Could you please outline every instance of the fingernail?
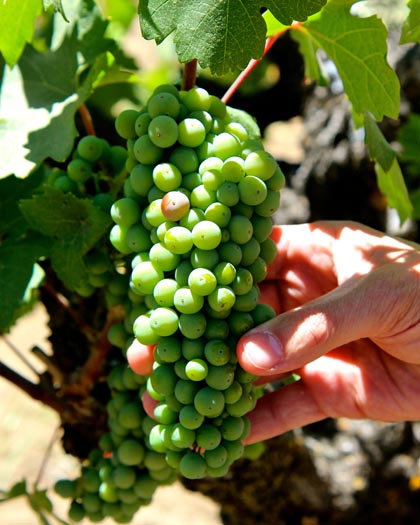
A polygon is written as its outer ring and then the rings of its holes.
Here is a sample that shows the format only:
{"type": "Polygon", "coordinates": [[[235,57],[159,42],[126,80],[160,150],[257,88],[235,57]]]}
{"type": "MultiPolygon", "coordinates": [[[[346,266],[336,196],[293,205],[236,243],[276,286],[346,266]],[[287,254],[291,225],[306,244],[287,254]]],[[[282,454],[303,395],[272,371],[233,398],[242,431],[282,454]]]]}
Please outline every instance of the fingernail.
{"type": "Polygon", "coordinates": [[[244,348],[244,357],[248,362],[257,368],[268,371],[275,369],[282,360],[284,356],[282,346],[280,341],[274,334],[267,332],[258,332],[250,336],[250,340],[245,343],[244,348]]]}

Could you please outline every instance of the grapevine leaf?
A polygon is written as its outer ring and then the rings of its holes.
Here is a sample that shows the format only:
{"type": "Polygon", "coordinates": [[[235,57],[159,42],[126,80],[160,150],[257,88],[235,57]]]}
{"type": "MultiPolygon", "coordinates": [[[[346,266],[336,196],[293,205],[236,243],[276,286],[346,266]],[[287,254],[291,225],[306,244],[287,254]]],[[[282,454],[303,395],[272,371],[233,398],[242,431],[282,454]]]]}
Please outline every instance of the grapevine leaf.
{"type": "MultiPolygon", "coordinates": [[[[31,292],[34,287],[33,277],[37,278],[39,274],[34,263],[49,252],[51,241],[38,234],[34,234],[18,240],[14,238],[8,239],[0,244],[0,288],[2,292],[0,295],[0,332],[7,331],[19,315],[19,313],[27,302],[31,300],[31,292]]],[[[38,285],[39,285],[39,279],[35,279],[38,285]]]]}
{"type": "Polygon", "coordinates": [[[420,41],[420,0],[409,0],[407,5],[411,9],[404,23],[401,34],[400,43],[403,44],[414,42],[419,43],[420,41]]]}
{"type": "Polygon", "coordinates": [[[43,0],[44,11],[45,10],[46,10],[51,6],[52,6],[55,12],[60,13],[64,20],[67,22],[69,21],[66,16],[61,0],[43,0]]]}
{"type": "Polygon", "coordinates": [[[323,49],[336,66],[344,85],[345,92],[350,100],[356,113],[363,113],[367,111],[373,114],[377,121],[381,121],[384,116],[397,118],[399,114],[400,92],[400,86],[398,78],[395,72],[386,61],[387,45],[387,31],[381,20],[375,17],[361,18],[352,15],[350,9],[354,0],[330,0],[319,14],[315,15],[298,29],[306,32],[319,48],[323,49]]]}
{"type": "Polygon", "coordinates": [[[263,53],[267,27],[261,13],[262,7],[270,10],[273,16],[283,24],[289,25],[294,20],[304,20],[321,9],[326,0],[315,0],[304,2],[299,0],[287,1],[266,0],[263,4],[260,0],[221,0],[217,2],[206,0],[191,0],[187,2],[168,0],[144,0],[139,3],[140,22],[143,36],[147,39],[155,39],[159,44],[169,35],[174,32],[174,40],[179,60],[183,64],[196,58],[203,69],[209,67],[215,75],[223,75],[231,70],[244,69],[251,58],[261,58],[263,53]]]}
{"type": "Polygon", "coordinates": [[[35,19],[42,11],[42,0],[9,0],[6,2],[0,2],[0,17],[2,29],[0,32],[0,52],[3,56],[7,64],[12,67],[17,63],[23,51],[26,44],[32,41],[35,27],[35,19]]]}
{"type": "MultiPolygon", "coordinates": [[[[26,177],[40,162],[49,157],[59,162],[65,161],[72,149],[77,132],[74,122],[75,113],[83,102],[87,99],[113,62],[112,55],[103,51],[112,45],[103,36],[105,28],[102,20],[96,21],[100,14],[97,9],[92,9],[70,32],[66,32],[58,48],[41,53],[28,46],[17,65],[13,69],[5,68],[0,105],[0,178],[13,174],[19,177],[26,177]]],[[[92,4],[91,0],[82,0],[80,9],[88,9],[92,4]]]]}
{"type": "Polygon", "coordinates": [[[378,162],[375,163],[375,170],[377,175],[378,185],[381,192],[387,197],[388,205],[397,210],[400,218],[401,224],[405,222],[406,219],[413,217],[413,206],[410,200],[399,164],[397,158],[395,158],[389,170],[385,172],[378,162]]]}
{"type": "Polygon", "coordinates": [[[12,236],[17,238],[27,230],[28,226],[19,208],[18,201],[23,198],[32,196],[33,192],[41,183],[43,176],[43,171],[39,170],[23,181],[12,176],[0,180],[0,241],[5,235],[12,236]]]}
{"type": "Polygon", "coordinates": [[[28,499],[32,508],[37,512],[40,513],[43,511],[52,512],[53,508],[51,501],[47,495],[46,490],[38,490],[28,495],[28,499]]]}
{"type": "Polygon", "coordinates": [[[46,187],[43,194],[37,195],[30,199],[20,200],[20,206],[24,216],[33,229],[53,238],[54,242],[51,251],[51,259],[52,265],[58,276],[68,288],[75,289],[86,277],[86,270],[83,257],[109,229],[111,222],[110,217],[87,199],[80,199],[71,194],[66,194],[54,188],[46,187]]]}
{"type": "Polygon", "coordinates": [[[389,206],[397,210],[402,224],[407,219],[413,217],[413,208],[403,176],[398,161],[397,154],[388,143],[371,115],[366,114],[365,119],[366,141],[371,159],[375,161],[375,170],[380,191],[385,195],[389,206]]]}
{"type": "Polygon", "coordinates": [[[405,162],[412,163],[420,167],[420,115],[415,113],[411,113],[406,123],[398,129],[398,139],[402,147],[400,158],[405,162]]]}
{"type": "Polygon", "coordinates": [[[6,491],[0,491],[2,496],[0,500],[0,502],[6,501],[26,494],[27,493],[26,480],[23,480],[16,483],[6,491]]]}
{"type": "Polygon", "coordinates": [[[293,31],[292,34],[293,39],[298,43],[300,52],[304,58],[305,68],[305,77],[317,83],[322,86],[328,85],[328,80],[324,73],[320,62],[317,55],[318,48],[315,42],[305,32],[299,31],[293,31]]]}

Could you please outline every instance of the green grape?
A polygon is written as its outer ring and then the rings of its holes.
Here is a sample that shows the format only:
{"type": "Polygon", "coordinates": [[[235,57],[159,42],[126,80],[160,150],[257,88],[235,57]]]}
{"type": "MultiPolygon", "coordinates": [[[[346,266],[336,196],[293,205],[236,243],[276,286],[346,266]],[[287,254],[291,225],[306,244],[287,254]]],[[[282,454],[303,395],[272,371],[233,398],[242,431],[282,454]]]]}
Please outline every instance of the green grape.
{"type": "Polygon", "coordinates": [[[174,336],[175,337],[166,337],[160,341],[157,345],[155,349],[155,353],[161,362],[174,363],[179,360],[182,354],[182,343],[178,338],[174,336]]]}
{"type": "Polygon", "coordinates": [[[184,405],[191,405],[194,401],[195,396],[199,388],[196,382],[189,381],[185,374],[185,379],[178,379],[174,389],[174,394],[177,400],[184,405]]]}
{"type": "Polygon", "coordinates": [[[161,306],[168,307],[174,306],[174,300],[175,292],[179,289],[179,285],[175,279],[166,278],[159,281],[155,286],[153,290],[153,296],[158,304],[161,306]]]}
{"type": "Polygon", "coordinates": [[[202,359],[192,359],[186,364],[185,371],[187,378],[193,381],[201,381],[207,377],[208,371],[208,366],[206,362],[202,359]]]}
{"type": "Polygon", "coordinates": [[[206,170],[201,176],[202,183],[207,190],[212,191],[216,191],[219,187],[225,180],[225,179],[221,172],[214,170],[206,170]]]}
{"type": "Polygon", "coordinates": [[[213,190],[208,190],[203,184],[199,184],[199,185],[193,188],[190,195],[190,200],[192,207],[198,208],[204,211],[212,204],[216,201],[216,194],[213,190]]]}
{"type": "Polygon", "coordinates": [[[206,343],[204,347],[204,354],[208,362],[213,365],[220,366],[225,364],[229,362],[231,354],[228,344],[222,340],[214,339],[206,343]]]}
{"type": "Polygon", "coordinates": [[[220,244],[217,249],[220,259],[224,261],[229,262],[237,268],[241,262],[242,258],[242,249],[238,244],[231,241],[227,241],[220,244]]]}
{"type": "Polygon", "coordinates": [[[170,271],[175,270],[180,261],[180,257],[178,254],[174,253],[163,243],[160,242],[153,245],[149,251],[150,261],[158,268],[163,271],[170,271]]]}
{"type": "Polygon", "coordinates": [[[185,428],[189,429],[194,430],[202,426],[204,420],[204,416],[197,411],[193,405],[187,405],[183,406],[179,413],[179,421],[181,425],[185,428]]]}
{"type": "Polygon", "coordinates": [[[192,231],[193,227],[201,221],[205,219],[205,215],[202,209],[194,208],[190,208],[186,214],[179,220],[179,225],[184,227],[192,231]]]}
{"type": "Polygon", "coordinates": [[[69,519],[77,523],[83,520],[85,516],[85,511],[83,506],[79,503],[75,501],[72,501],[72,502],[69,509],[68,514],[69,519]]]}
{"type": "Polygon", "coordinates": [[[217,250],[205,250],[198,248],[194,248],[191,254],[190,259],[193,268],[200,269],[205,269],[212,270],[216,265],[219,261],[219,256],[217,250]]]}
{"type": "Polygon", "coordinates": [[[213,272],[206,268],[200,267],[192,270],[188,277],[188,285],[193,293],[202,296],[208,295],[214,291],[217,285],[217,279],[213,272]]]}
{"type": "Polygon", "coordinates": [[[202,312],[198,312],[193,314],[181,314],[179,318],[179,328],[182,334],[186,337],[191,339],[195,339],[199,338],[204,334],[206,327],[206,317],[202,312]]]}
{"type": "Polygon", "coordinates": [[[77,183],[69,178],[67,175],[62,175],[57,178],[53,183],[53,187],[63,192],[64,193],[77,193],[77,183]]]}
{"type": "Polygon", "coordinates": [[[152,261],[144,261],[136,265],[132,272],[131,276],[131,280],[136,290],[143,294],[149,294],[153,293],[153,289],[158,282],[164,278],[163,271],[156,266],[152,261]]]}
{"type": "Polygon", "coordinates": [[[229,207],[219,202],[214,202],[205,209],[204,216],[206,220],[211,221],[221,228],[227,227],[231,218],[231,211],[229,207]]]}
{"type": "MultiPolygon", "coordinates": [[[[111,266],[93,264],[88,283],[109,287],[106,292],[109,303],[124,305],[127,311],[124,321],[115,326],[115,339],[124,354],[133,337],[142,344],[153,345],[154,368],[150,376],[136,383],[135,376],[123,381],[121,371],[110,374],[112,398],[106,405],[109,419],[109,437],[101,441],[101,450],[112,454],[112,459],[103,459],[113,472],[119,467],[136,470],[136,479],[133,483],[132,475],[114,474],[101,481],[114,488],[119,498],[118,502],[108,501],[98,511],[93,503],[88,518],[105,514],[124,521],[133,516],[139,503],[148,503],[157,485],[171,482],[179,474],[192,479],[223,476],[244,451],[242,441],[249,432],[248,412],[254,408],[259,391],[253,384],[255,377],[241,369],[234,349],[241,334],[276,315],[271,307],[259,304],[259,283],[267,276],[267,265],[274,260],[277,245],[271,240],[272,218],[279,205],[279,189],[286,183],[276,160],[264,150],[260,139],[250,137],[246,128],[235,120],[233,111],[228,112],[224,103],[200,87],[180,92],[174,86],[163,85],[156,89],[141,112],[129,113],[117,123],[127,141],[127,154],[119,156],[128,173],[119,197],[109,209],[115,225],[110,232],[111,243],[124,257],[120,257],[122,274],[126,273],[121,287],[114,285],[111,266]],[[144,390],[157,402],[154,411],[155,421],[136,409],[144,390]],[[131,441],[142,445],[141,462],[135,463],[130,454],[120,454],[120,448],[131,441]],[[154,481],[150,491],[143,491],[137,480],[145,470],[144,484],[154,481]]],[[[107,159],[111,155],[107,145],[107,159]]]]}
{"type": "Polygon", "coordinates": [[[147,165],[143,164],[136,164],[136,166],[132,169],[128,180],[129,180],[134,191],[139,195],[145,198],[153,185],[153,170],[152,166],[147,165]]]}
{"type": "Polygon", "coordinates": [[[188,287],[181,287],[174,293],[174,305],[176,309],[180,312],[184,314],[194,314],[200,311],[204,304],[204,300],[202,296],[194,292],[188,287]]]}
{"type": "Polygon", "coordinates": [[[272,190],[268,190],[267,195],[263,202],[262,202],[255,207],[255,212],[259,215],[266,217],[270,217],[278,210],[280,202],[280,193],[272,190]]]}
{"type": "Polygon", "coordinates": [[[144,448],[141,443],[136,440],[132,439],[125,439],[119,446],[117,450],[117,456],[122,465],[133,466],[140,464],[143,460],[145,452],[144,448]]]}
{"type": "Polygon", "coordinates": [[[182,175],[178,168],[174,165],[169,163],[160,163],[155,166],[153,170],[153,181],[157,188],[165,192],[176,190],[181,185],[182,181],[182,175]]]}
{"type": "Polygon", "coordinates": [[[136,201],[130,198],[125,197],[116,201],[112,206],[110,212],[113,221],[121,227],[127,228],[131,226],[137,222],[140,218],[140,209],[136,201]]]}
{"type": "Polygon", "coordinates": [[[251,175],[259,178],[264,181],[272,177],[276,169],[277,164],[274,158],[267,152],[261,149],[260,150],[249,153],[245,159],[244,168],[247,175],[251,175]]]}
{"type": "Polygon", "coordinates": [[[171,394],[174,390],[178,379],[175,373],[174,368],[171,364],[160,364],[154,369],[150,378],[151,384],[157,393],[164,396],[171,394]]]}
{"type": "Polygon", "coordinates": [[[136,110],[127,109],[121,112],[117,117],[115,123],[115,127],[118,134],[123,138],[128,139],[132,139],[136,137],[135,124],[139,114],[136,110]]]}
{"type": "Polygon", "coordinates": [[[219,226],[213,222],[207,220],[203,220],[194,226],[192,230],[192,238],[194,245],[198,248],[202,250],[214,250],[220,244],[221,240],[221,231],[219,226]]]}
{"type": "Polygon", "coordinates": [[[218,428],[213,425],[209,424],[204,424],[196,431],[196,441],[198,446],[203,449],[207,450],[211,450],[216,449],[220,445],[222,438],[221,432],[218,428]]]}
{"type": "Polygon", "coordinates": [[[172,146],[176,143],[178,136],[178,126],[175,119],[166,115],[158,115],[152,119],[148,126],[148,135],[153,144],[161,148],[168,148],[172,146]]]}
{"type": "Polygon", "coordinates": [[[115,469],[113,473],[113,480],[116,487],[122,489],[126,489],[131,488],[134,484],[136,480],[136,471],[131,467],[124,465],[118,465],[115,469]]]}
{"type": "Polygon", "coordinates": [[[180,472],[185,478],[190,479],[197,479],[205,477],[207,470],[207,466],[205,460],[198,454],[194,452],[189,452],[184,455],[180,462],[179,467],[180,472]]]}
{"type": "Polygon", "coordinates": [[[158,307],[151,312],[150,317],[150,323],[151,327],[159,336],[163,336],[167,337],[175,333],[178,329],[178,315],[173,309],[165,307],[158,307]]]}
{"type": "Polygon", "coordinates": [[[104,141],[96,136],[91,135],[81,138],[77,146],[77,151],[81,158],[93,163],[100,159],[104,151],[104,141]]]}
{"type": "Polygon", "coordinates": [[[255,206],[262,203],[266,199],[267,195],[267,188],[263,180],[255,176],[247,175],[239,181],[238,187],[240,199],[243,203],[251,206],[255,206]]]}
{"type": "MultiPolygon", "coordinates": [[[[234,182],[226,181],[219,186],[216,192],[217,200],[228,207],[232,207],[236,205],[240,200],[240,196],[238,186],[234,182]]],[[[214,202],[216,199],[213,198],[212,202],[214,202]]]]}
{"type": "Polygon", "coordinates": [[[153,95],[149,100],[147,105],[149,114],[153,118],[159,115],[166,115],[176,119],[180,111],[180,103],[178,99],[174,94],[166,92],[158,92],[153,95]]]}
{"type": "Polygon", "coordinates": [[[150,233],[142,224],[138,223],[130,226],[126,233],[126,242],[129,249],[133,252],[144,252],[148,250],[151,246],[150,233]]]}
{"type": "Polygon", "coordinates": [[[172,253],[181,255],[188,253],[192,249],[193,245],[192,232],[186,228],[181,226],[176,226],[170,229],[165,233],[164,241],[167,247],[172,253]]]}
{"type": "Polygon", "coordinates": [[[183,427],[180,423],[174,425],[173,429],[171,429],[171,440],[172,444],[178,448],[188,448],[194,443],[195,439],[195,434],[194,430],[183,427]]]}
{"type": "Polygon", "coordinates": [[[226,286],[218,286],[207,298],[208,304],[214,311],[219,312],[225,312],[230,310],[234,306],[236,299],[236,297],[232,289],[226,286]]]}
{"type": "Polygon", "coordinates": [[[206,450],[205,455],[204,453],[204,458],[208,467],[214,468],[216,469],[221,467],[226,464],[228,458],[228,454],[226,449],[223,445],[219,445],[213,449],[206,450]]]}
{"type": "MultiPolygon", "coordinates": [[[[225,404],[223,393],[213,388],[207,386],[200,389],[197,393],[194,398],[194,406],[199,413],[206,417],[211,418],[215,418],[221,415],[223,411],[225,404]]],[[[234,404],[229,406],[235,406],[234,404]]]]}
{"type": "Polygon", "coordinates": [[[204,355],[204,342],[200,339],[193,339],[183,338],[181,345],[181,350],[182,354],[185,359],[190,360],[203,357],[204,355]]]}
{"type": "MultiPolygon", "coordinates": [[[[158,423],[165,424],[170,424],[175,422],[178,418],[178,413],[170,408],[166,403],[160,402],[154,409],[154,417],[158,423]]],[[[146,466],[148,464],[145,462],[146,466]]]]}
{"type": "Polygon", "coordinates": [[[209,367],[207,375],[205,379],[208,386],[217,390],[225,390],[231,386],[235,378],[235,370],[233,365],[226,363],[228,364],[213,366],[213,365],[209,367]]]}
{"type": "Polygon", "coordinates": [[[163,155],[163,149],[158,146],[152,142],[148,135],[141,135],[135,142],[133,146],[133,152],[136,160],[143,164],[149,165],[153,165],[159,162],[163,155]]]}
{"type": "Polygon", "coordinates": [[[74,481],[65,479],[60,479],[62,480],[59,480],[55,483],[54,488],[55,492],[60,496],[64,498],[74,498],[76,495],[76,484],[74,481]]]}
{"type": "Polygon", "coordinates": [[[138,498],[149,500],[153,495],[158,486],[158,484],[155,480],[151,479],[148,474],[142,474],[137,478],[135,483],[133,489],[138,498]]]}
{"type": "Polygon", "coordinates": [[[252,238],[253,232],[253,228],[252,224],[250,220],[244,216],[240,215],[234,215],[231,219],[228,226],[231,241],[236,243],[240,245],[247,243],[252,238]]]}
{"type": "Polygon", "coordinates": [[[204,124],[199,120],[195,118],[187,118],[178,123],[178,140],[181,145],[193,148],[195,148],[199,146],[203,143],[206,136],[206,130],[204,124]]]}
{"type": "Polygon", "coordinates": [[[68,177],[73,181],[77,183],[85,183],[92,175],[92,169],[91,165],[85,160],[76,158],[76,159],[71,160],[67,167],[68,177]]]}
{"type": "Polygon", "coordinates": [[[169,162],[173,164],[184,174],[195,172],[198,168],[199,164],[198,157],[196,152],[193,148],[184,146],[179,146],[170,153],[169,162]]]}

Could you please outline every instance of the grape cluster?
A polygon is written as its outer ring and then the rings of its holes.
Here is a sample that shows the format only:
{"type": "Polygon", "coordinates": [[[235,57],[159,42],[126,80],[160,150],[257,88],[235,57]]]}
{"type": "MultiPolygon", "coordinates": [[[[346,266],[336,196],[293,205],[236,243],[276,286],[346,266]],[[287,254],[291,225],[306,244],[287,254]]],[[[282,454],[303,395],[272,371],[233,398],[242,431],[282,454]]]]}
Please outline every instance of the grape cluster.
{"type": "Polygon", "coordinates": [[[233,461],[242,456],[244,448],[242,442],[250,429],[246,414],[255,407],[257,394],[253,383],[254,377],[238,365],[235,349],[238,338],[252,327],[273,317],[274,313],[270,306],[259,303],[259,283],[265,278],[268,263],[274,259],[276,248],[270,237],[273,215],[278,208],[284,176],[274,158],[264,150],[259,137],[251,136],[246,127],[232,118],[225,104],[202,88],[180,91],[173,85],[164,85],[157,88],[142,111],[124,110],[116,120],[116,130],[127,142],[128,157],[126,163],[128,177],[124,185],[124,196],[113,203],[110,213],[115,224],[110,233],[110,242],[122,254],[132,256],[129,285],[131,293],[144,298],[147,309],[133,320],[133,334],[140,343],[154,346],[154,369],[146,384],[147,392],[158,402],[154,412],[155,422],[148,437],[151,448],[166,456],[167,463],[186,478],[215,477],[225,475],[233,461]]]}
{"type": "Polygon", "coordinates": [[[60,496],[72,499],[68,514],[71,521],[78,522],[85,518],[97,523],[107,517],[111,517],[118,523],[131,523],[134,515],[141,507],[151,502],[154,492],[158,486],[170,484],[179,477],[175,470],[168,466],[164,455],[147,446],[147,437],[154,422],[143,410],[141,399],[146,378],[133,373],[126,365],[115,363],[107,379],[111,394],[107,407],[109,432],[101,437],[98,448],[91,451],[87,463],[82,467],[80,476],[75,480],[61,479],[55,485],[55,490],[60,496]]]}

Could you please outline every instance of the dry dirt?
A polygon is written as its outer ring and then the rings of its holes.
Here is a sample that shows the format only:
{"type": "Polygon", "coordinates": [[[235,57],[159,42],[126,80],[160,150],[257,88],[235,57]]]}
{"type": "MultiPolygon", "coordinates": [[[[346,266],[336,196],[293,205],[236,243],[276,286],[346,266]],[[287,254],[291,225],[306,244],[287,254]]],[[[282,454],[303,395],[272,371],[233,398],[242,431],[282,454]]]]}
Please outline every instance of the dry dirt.
{"type": "MultiPolygon", "coordinates": [[[[6,489],[16,482],[26,478],[29,485],[33,484],[42,470],[39,488],[44,489],[52,486],[57,479],[64,477],[75,477],[78,472],[77,461],[71,456],[65,454],[57,441],[52,448],[46,466],[42,469],[46,451],[58,427],[58,419],[55,412],[30,398],[4,379],[0,379],[0,489],[6,489]]],[[[218,505],[200,493],[193,493],[185,489],[179,482],[171,486],[158,489],[151,505],[140,510],[131,525],[210,525],[221,525],[218,505]]],[[[45,316],[40,308],[20,321],[6,339],[18,348],[37,370],[43,369],[30,354],[30,348],[36,344],[48,350],[46,338],[48,334],[45,324],[45,316]]],[[[38,519],[23,497],[0,504],[0,525],[38,525],[38,519]]],[[[0,339],[0,355],[2,361],[18,370],[29,379],[35,378],[30,370],[2,339],[0,339]]],[[[55,496],[51,490],[56,512],[61,518],[66,516],[67,502],[55,496]]],[[[113,525],[113,521],[104,520],[102,525],[113,525]]],[[[85,525],[91,522],[81,522],[85,525]]]]}

